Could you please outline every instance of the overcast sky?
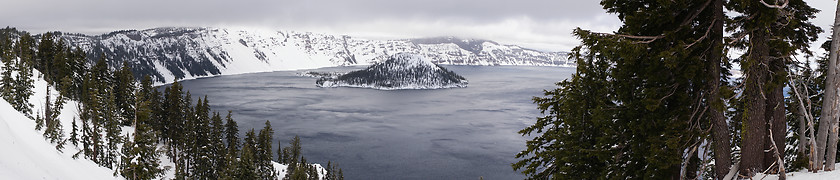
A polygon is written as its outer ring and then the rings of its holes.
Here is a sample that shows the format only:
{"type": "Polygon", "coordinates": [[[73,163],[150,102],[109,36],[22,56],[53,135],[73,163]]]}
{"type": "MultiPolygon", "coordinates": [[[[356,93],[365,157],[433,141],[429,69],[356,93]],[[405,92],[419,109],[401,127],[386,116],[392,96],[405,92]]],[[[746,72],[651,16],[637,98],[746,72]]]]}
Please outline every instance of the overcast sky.
{"type": "MultiPolygon", "coordinates": [[[[570,33],[576,27],[609,33],[621,25],[615,14],[607,14],[595,0],[0,0],[0,26],[11,26],[34,33],[41,33],[54,30],[91,34],[100,34],[123,29],[145,29],[157,27],[196,26],[225,27],[248,27],[317,32],[335,34],[345,34],[364,38],[385,39],[443,36],[489,39],[508,44],[515,44],[531,48],[554,51],[567,51],[579,43],[570,33]]],[[[836,0],[805,0],[812,6],[822,10],[814,23],[827,29],[832,24],[836,0]]]]}

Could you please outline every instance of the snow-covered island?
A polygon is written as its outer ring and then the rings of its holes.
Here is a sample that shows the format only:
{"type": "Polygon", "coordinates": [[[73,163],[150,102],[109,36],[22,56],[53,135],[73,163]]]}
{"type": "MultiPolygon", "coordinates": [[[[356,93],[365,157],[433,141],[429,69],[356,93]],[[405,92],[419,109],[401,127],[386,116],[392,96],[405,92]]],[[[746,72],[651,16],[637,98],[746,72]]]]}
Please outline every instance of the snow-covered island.
{"type": "Polygon", "coordinates": [[[420,55],[408,53],[399,53],[389,57],[385,60],[374,64],[365,69],[351,72],[337,77],[323,76],[315,82],[318,87],[353,87],[370,88],[384,90],[415,89],[437,89],[461,87],[467,87],[468,82],[465,78],[434,63],[427,58],[420,55]]]}

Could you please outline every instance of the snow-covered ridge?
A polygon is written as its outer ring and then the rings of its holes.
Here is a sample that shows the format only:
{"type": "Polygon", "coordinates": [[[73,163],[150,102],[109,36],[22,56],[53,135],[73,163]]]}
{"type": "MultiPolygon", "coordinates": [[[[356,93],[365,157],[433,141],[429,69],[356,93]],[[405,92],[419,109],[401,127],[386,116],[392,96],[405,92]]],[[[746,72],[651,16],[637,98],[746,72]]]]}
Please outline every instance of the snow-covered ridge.
{"type": "Polygon", "coordinates": [[[351,72],[336,77],[329,73],[314,73],[312,72],[306,73],[312,76],[322,75],[323,77],[316,81],[316,86],[321,87],[353,87],[370,88],[384,90],[413,89],[436,89],[460,87],[466,87],[468,82],[465,78],[435,64],[430,60],[420,55],[409,53],[399,53],[389,57],[384,61],[376,63],[365,69],[351,72]]]}
{"type": "MultiPolygon", "coordinates": [[[[81,147],[74,145],[67,139],[62,150],[55,149],[56,144],[51,143],[42,135],[44,130],[35,130],[36,122],[25,114],[14,109],[12,105],[4,99],[0,97],[0,179],[66,179],[71,180],[110,179],[126,179],[114,173],[116,170],[103,167],[83,157],[73,158],[74,154],[80,152],[81,147]]],[[[34,81],[33,95],[29,97],[29,102],[32,106],[33,113],[42,114],[46,103],[45,99],[49,93],[52,98],[58,97],[60,93],[43,79],[43,75],[38,70],[34,70],[34,75],[28,77],[34,81]]],[[[65,138],[70,138],[73,121],[79,120],[79,102],[67,99],[57,118],[61,125],[65,138]]],[[[161,167],[166,169],[161,179],[175,179],[174,164],[167,156],[161,155],[161,167]]],[[[287,165],[271,161],[272,165],[278,173],[278,180],[286,175],[287,165]]],[[[324,179],[327,170],[319,164],[310,164],[316,167],[320,179],[324,179]]],[[[121,136],[131,136],[134,128],[130,126],[122,126],[121,136]]],[[[1,61],[0,67],[5,66],[1,61]]],[[[162,148],[162,144],[157,148],[162,148]]]]}
{"type": "MultiPolygon", "coordinates": [[[[103,54],[110,59],[129,62],[138,75],[151,75],[159,81],[168,82],[178,79],[189,79],[208,76],[287,70],[312,69],[326,67],[352,65],[368,65],[378,61],[376,57],[392,55],[402,52],[408,52],[428,57],[431,62],[439,64],[462,65],[518,65],[541,66],[569,66],[574,64],[567,60],[567,53],[559,52],[543,52],[512,45],[503,45],[487,40],[460,39],[451,37],[398,40],[372,40],[355,38],[350,36],[321,34],[306,32],[263,30],[259,29],[207,28],[170,28],[139,30],[125,30],[94,36],[65,33],[58,34],[70,45],[80,47],[87,52],[91,61],[98,59],[103,54]]],[[[120,66],[121,62],[111,62],[111,66],[120,66]]]]}

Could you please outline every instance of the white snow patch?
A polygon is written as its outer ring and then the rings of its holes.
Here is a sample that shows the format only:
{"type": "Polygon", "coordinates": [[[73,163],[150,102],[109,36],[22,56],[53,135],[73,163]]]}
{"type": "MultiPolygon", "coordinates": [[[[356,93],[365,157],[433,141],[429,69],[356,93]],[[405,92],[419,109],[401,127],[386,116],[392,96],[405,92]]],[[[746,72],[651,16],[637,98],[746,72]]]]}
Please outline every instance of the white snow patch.
{"type": "MultiPolygon", "coordinates": [[[[786,173],[787,180],[835,180],[840,179],[840,170],[828,171],[820,171],[816,173],[807,172],[807,168],[799,171],[786,173]]],[[[767,175],[759,173],[755,175],[752,179],[776,180],[779,179],[778,175],[767,175]]],[[[838,163],[834,166],[840,167],[840,163],[838,163]]]]}
{"type": "Polygon", "coordinates": [[[78,179],[82,180],[95,179],[118,179],[122,177],[112,177],[113,171],[99,166],[93,162],[86,159],[73,159],[72,155],[76,152],[71,144],[65,146],[64,152],[58,152],[53,144],[46,141],[40,132],[34,130],[35,122],[13,108],[9,103],[4,100],[0,100],[0,148],[0,177],[7,179],[78,179]]]}

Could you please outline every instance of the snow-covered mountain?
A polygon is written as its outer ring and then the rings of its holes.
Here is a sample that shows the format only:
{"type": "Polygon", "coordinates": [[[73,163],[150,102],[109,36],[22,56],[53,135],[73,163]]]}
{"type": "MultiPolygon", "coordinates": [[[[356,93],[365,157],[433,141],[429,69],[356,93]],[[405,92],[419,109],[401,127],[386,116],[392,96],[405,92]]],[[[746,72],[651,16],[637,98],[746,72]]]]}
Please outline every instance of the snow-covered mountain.
{"type": "Polygon", "coordinates": [[[405,89],[436,89],[458,87],[466,87],[468,82],[465,78],[435,64],[429,59],[421,55],[409,53],[398,53],[389,57],[384,61],[376,63],[366,69],[350,72],[335,78],[323,77],[315,82],[318,87],[337,87],[341,86],[370,88],[386,90],[405,89]]]}
{"type": "MultiPolygon", "coordinates": [[[[58,33],[70,45],[80,47],[87,52],[91,62],[104,54],[109,59],[129,61],[138,75],[151,75],[160,82],[171,82],[176,79],[188,79],[205,76],[287,70],[310,69],[335,66],[372,64],[376,57],[404,52],[419,54],[430,58],[432,62],[440,64],[463,65],[514,65],[559,66],[572,65],[567,60],[567,54],[562,52],[543,52],[512,45],[505,45],[486,40],[461,39],[449,37],[400,40],[375,40],[361,39],[343,35],[332,35],[307,32],[262,30],[258,29],[202,28],[154,28],[156,29],[118,31],[101,35],[92,36],[80,34],[58,33]]],[[[111,62],[111,66],[119,66],[120,62],[111,62]]]]}

